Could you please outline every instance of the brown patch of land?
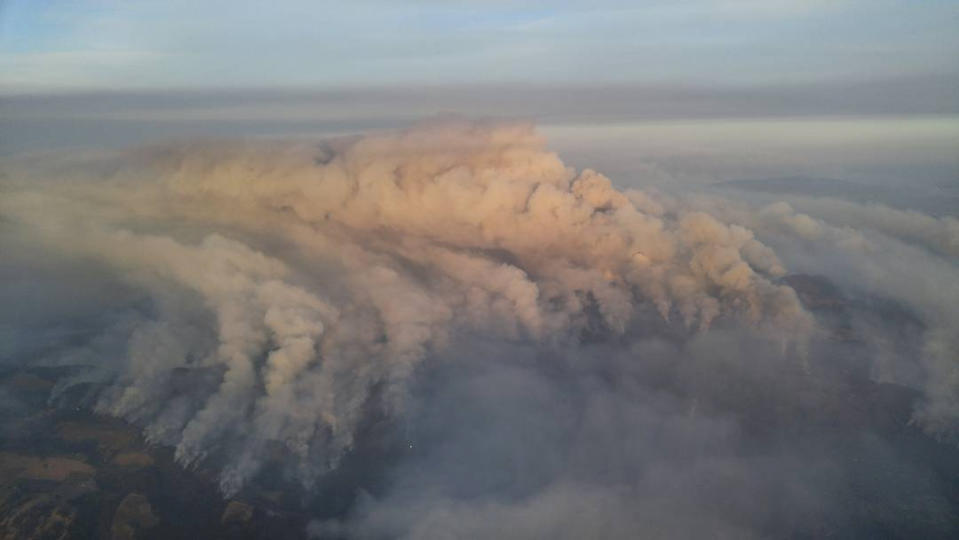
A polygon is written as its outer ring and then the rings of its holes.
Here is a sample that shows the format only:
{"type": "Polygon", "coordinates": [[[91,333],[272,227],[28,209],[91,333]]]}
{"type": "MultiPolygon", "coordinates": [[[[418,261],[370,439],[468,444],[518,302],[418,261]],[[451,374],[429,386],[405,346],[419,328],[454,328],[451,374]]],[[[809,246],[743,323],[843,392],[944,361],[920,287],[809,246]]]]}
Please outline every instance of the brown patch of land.
{"type": "Polygon", "coordinates": [[[138,445],[139,436],[134,428],[125,426],[121,427],[109,424],[79,421],[66,421],[57,425],[57,432],[62,439],[71,442],[78,442],[95,441],[102,452],[117,452],[138,445]]]}
{"type": "Polygon", "coordinates": [[[90,477],[94,475],[95,469],[83,461],[69,457],[56,456],[50,457],[39,457],[22,455],[8,452],[0,452],[0,476],[8,481],[16,479],[64,481],[72,476],[83,477],[90,477]]]}
{"type": "Polygon", "coordinates": [[[150,455],[142,452],[124,452],[115,456],[113,460],[113,464],[125,467],[146,467],[154,465],[155,461],[150,455]]]}

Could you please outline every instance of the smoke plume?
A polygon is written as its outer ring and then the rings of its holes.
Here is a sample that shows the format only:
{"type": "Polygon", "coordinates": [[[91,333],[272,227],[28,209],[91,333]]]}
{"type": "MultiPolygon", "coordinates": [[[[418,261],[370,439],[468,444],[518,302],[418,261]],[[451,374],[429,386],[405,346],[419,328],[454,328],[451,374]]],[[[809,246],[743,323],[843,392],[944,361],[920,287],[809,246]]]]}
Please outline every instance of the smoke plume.
{"type": "MultiPolygon", "coordinates": [[[[210,141],[109,152],[10,159],[4,165],[0,214],[6,269],[33,268],[34,276],[6,289],[8,321],[17,301],[47,286],[105,291],[102,295],[53,296],[17,316],[5,355],[10,363],[87,366],[84,372],[59,384],[60,396],[83,384],[95,387],[91,407],[139,424],[152,442],[173,446],[181,464],[216,466],[224,494],[236,494],[281,454],[284,474],[309,492],[363,443],[370,419],[389,418],[410,450],[390,472],[386,491],[361,497],[349,514],[311,524],[315,535],[434,538],[456,530],[458,537],[634,537],[638,529],[655,536],[761,537],[795,516],[814,517],[842,532],[845,522],[828,507],[844,498],[843,461],[782,424],[784,418],[844,409],[845,362],[865,361],[863,380],[892,383],[921,392],[910,420],[930,434],[953,438],[959,425],[959,307],[956,219],[823,200],[800,212],[785,201],[759,208],[745,202],[618,188],[600,172],[567,167],[528,124],[435,121],[403,131],[319,141],[210,141]],[[834,338],[835,321],[800,301],[795,273],[826,275],[851,298],[887,298],[917,332],[902,344],[885,343],[888,321],[853,302],[841,317],[858,335],[853,341],[834,338]],[[783,428],[779,443],[766,430],[783,428]],[[764,504],[768,496],[791,510],[764,504]],[[65,328],[69,338],[50,339],[65,328]]],[[[882,441],[862,435],[854,449],[904,474],[914,465],[897,460],[882,441]]],[[[924,471],[910,479],[938,494],[924,471]]]]}

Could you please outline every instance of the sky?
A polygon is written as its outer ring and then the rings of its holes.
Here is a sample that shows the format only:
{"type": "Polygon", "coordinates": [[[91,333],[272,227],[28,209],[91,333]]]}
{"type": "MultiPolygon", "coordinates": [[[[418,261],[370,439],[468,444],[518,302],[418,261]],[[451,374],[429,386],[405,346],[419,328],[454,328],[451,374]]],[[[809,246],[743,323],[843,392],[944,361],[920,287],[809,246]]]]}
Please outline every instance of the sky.
{"type": "Polygon", "coordinates": [[[513,2],[495,0],[329,1],[177,0],[3,0],[0,7],[0,92],[13,93],[89,90],[239,88],[315,88],[486,83],[571,84],[647,83],[729,86],[867,81],[959,73],[959,2],[948,0],[913,2],[883,0],[697,0],[513,2]]]}
{"type": "Polygon", "coordinates": [[[100,148],[196,137],[335,135],[405,127],[437,115],[530,120],[576,166],[592,166],[611,174],[618,184],[686,181],[698,183],[776,176],[824,177],[878,183],[942,184],[959,176],[959,1],[821,0],[687,0],[624,2],[457,0],[260,1],[246,0],[0,0],[0,156],[64,148],[100,148]]]}

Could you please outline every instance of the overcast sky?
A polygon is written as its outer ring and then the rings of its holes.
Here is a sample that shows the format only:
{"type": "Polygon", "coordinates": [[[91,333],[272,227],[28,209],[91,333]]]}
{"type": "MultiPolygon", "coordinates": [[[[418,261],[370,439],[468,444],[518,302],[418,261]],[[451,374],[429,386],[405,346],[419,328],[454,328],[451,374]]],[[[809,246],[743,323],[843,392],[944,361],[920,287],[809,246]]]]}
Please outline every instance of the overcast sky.
{"type": "Polygon", "coordinates": [[[630,83],[716,85],[760,85],[897,79],[959,73],[959,2],[952,0],[895,1],[887,0],[683,0],[558,2],[479,0],[349,1],[295,0],[283,1],[223,0],[0,0],[0,90],[16,93],[84,89],[313,88],[487,83],[578,84],[630,83]]]}

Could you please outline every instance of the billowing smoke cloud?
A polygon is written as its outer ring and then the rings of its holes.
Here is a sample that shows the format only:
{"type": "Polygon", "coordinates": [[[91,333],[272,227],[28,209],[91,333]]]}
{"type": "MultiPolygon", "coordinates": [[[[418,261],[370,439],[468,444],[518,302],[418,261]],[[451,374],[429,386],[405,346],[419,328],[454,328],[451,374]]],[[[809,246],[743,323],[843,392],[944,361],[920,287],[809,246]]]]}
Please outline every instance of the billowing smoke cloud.
{"type": "MultiPolygon", "coordinates": [[[[959,425],[959,373],[954,221],[885,209],[854,212],[822,203],[825,219],[800,213],[784,202],[759,209],[736,203],[615,188],[602,173],[566,167],[529,125],[446,120],[402,131],[316,142],[204,142],[101,154],[8,161],[0,208],[13,268],[49,268],[55,279],[71,279],[71,268],[83,268],[116,292],[74,310],[84,337],[38,348],[36,333],[53,325],[62,306],[38,307],[34,323],[12,326],[11,362],[88,365],[89,371],[60,385],[64,394],[79,383],[96,383],[95,409],[139,423],[150,440],[173,446],[182,464],[216,463],[224,493],[236,493],[280,452],[285,471],[308,491],[362,442],[365,424],[377,416],[405,426],[411,453],[392,473],[389,491],[360,501],[350,515],[312,525],[318,535],[437,537],[454,529],[464,537],[633,537],[640,527],[655,536],[751,536],[783,515],[751,498],[791,482],[797,491],[782,497],[810,516],[823,514],[811,493],[830,487],[830,456],[793,447],[751,464],[739,454],[769,448],[745,425],[762,424],[764,406],[819,412],[842,392],[815,393],[822,378],[838,377],[832,360],[852,349],[893,364],[880,378],[925,392],[912,421],[937,434],[953,435],[959,425]],[[922,336],[917,359],[881,346],[882,326],[847,312],[866,345],[835,341],[828,322],[803,307],[789,272],[845,274],[835,282],[864,297],[879,292],[908,308],[922,336]],[[717,506],[724,489],[749,495],[717,506]],[[908,248],[902,239],[919,239],[931,249],[908,248]],[[745,399],[751,388],[763,388],[755,402],[745,399]],[[681,526],[681,513],[702,515],[681,526]],[[935,295],[915,283],[936,283],[935,295]]],[[[870,443],[862,451],[882,456],[888,450],[870,443]]]]}

